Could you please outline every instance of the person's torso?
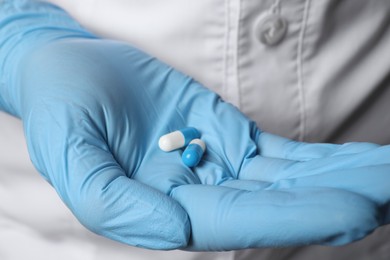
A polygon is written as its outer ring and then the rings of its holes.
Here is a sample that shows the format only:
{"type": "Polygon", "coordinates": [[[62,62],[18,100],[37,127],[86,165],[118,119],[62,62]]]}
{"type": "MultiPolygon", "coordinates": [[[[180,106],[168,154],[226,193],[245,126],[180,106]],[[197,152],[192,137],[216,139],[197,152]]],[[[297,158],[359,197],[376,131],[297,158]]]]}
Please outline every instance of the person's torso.
{"type": "Polygon", "coordinates": [[[185,1],[179,0],[156,1],[116,0],[84,1],[50,0],[63,6],[85,26],[104,36],[127,41],[143,50],[191,76],[222,96],[224,100],[232,103],[257,123],[261,129],[294,139],[316,142],[368,141],[382,143],[390,143],[390,133],[383,130],[390,127],[390,115],[386,109],[390,100],[390,2],[386,0],[367,1],[363,0],[332,0],[322,1],[300,0],[266,0],[262,1],[212,0],[185,1]]]}

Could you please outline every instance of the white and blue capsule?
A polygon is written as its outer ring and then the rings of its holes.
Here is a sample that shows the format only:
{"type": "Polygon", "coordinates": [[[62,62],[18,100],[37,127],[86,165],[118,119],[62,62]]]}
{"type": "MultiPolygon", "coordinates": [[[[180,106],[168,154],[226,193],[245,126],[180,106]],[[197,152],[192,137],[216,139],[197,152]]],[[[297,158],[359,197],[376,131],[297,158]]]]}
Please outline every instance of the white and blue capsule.
{"type": "Polygon", "coordinates": [[[195,139],[193,140],[192,140],[184,151],[182,155],[182,160],[185,165],[189,167],[194,167],[198,165],[206,149],[206,146],[204,142],[200,139],[195,139]]]}
{"type": "Polygon", "coordinates": [[[166,152],[169,152],[183,147],[188,145],[191,141],[195,139],[200,138],[200,132],[195,128],[191,127],[187,127],[167,134],[160,137],[159,141],[159,145],[160,149],[166,152]]]}

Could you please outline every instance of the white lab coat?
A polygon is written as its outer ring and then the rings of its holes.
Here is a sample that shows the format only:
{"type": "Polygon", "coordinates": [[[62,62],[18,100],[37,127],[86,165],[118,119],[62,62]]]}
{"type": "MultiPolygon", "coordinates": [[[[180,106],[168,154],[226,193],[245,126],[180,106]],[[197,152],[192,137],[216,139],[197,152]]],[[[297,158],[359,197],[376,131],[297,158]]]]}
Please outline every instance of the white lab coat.
{"type": "MultiPolygon", "coordinates": [[[[390,115],[388,111],[390,98],[390,1],[386,0],[245,0],[81,0],[49,0],[65,9],[86,27],[100,35],[126,41],[193,77],[235,105],[257,123],[261,129],[298,140],[321,142],[369,141],[384,144],[390,144],[390,115]],[[273,41],[280,41],[273,46],[273,41]]],[[[390,227],[380,228],[372,235],[361,241],[342,247],[335,248],[314,246],[298,248],[250,250],[220,253],[191,253],[179,251],[166,252],[142,250],[117,244],[91,234],[79,225],[63,206],[51,189],[35,176],[30,175],[33,170],[27,160],[24,146],[21,142],[20,126],[2,114],[1,125],[17,128],[16,133],[10,128],[0,129],[2,144],[15,137],[18,141],[12,163],[0,162],[0,184],[8,182],[10,186],[0,186],[0,226],[5,226],[6,232],[0,232],[0,259],[18,259],[35,254],[31,259],[45,259],[46,252],[57,253],[62,252],[66,259],[188,259],[233,259],[286,260],[365,259],[390,260],[390,227]],[[17,244],[26,250],[11,250],[13,243],[17,244]],[[17,198],[16,206],[5,198],[17,198]],[[18,148],[24,152],[21,158],[18,148]]],[[[8,149],[0,147],[0,155],[11,156],[8,149]]]]}

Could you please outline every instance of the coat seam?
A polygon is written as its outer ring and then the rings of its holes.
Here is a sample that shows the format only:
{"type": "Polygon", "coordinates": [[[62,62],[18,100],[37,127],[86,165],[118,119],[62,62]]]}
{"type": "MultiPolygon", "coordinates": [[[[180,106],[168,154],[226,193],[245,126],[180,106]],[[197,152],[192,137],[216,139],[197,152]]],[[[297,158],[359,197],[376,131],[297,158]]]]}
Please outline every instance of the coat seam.
{"type": "Polygon", "coordinates": [[[237,105],[240,109],[242,105],[241,98],[241,93],[239,73],[239,42],[241,14],[241,0],[236,0],[237,2],[237,10],[238,14],[237,14],[235,23],[236,33],[234,40],[235,40],[235,48],[234,52],[235,58],[234,68],[236,76],[235,77],[235,82],[237,90],[238,97],[237,100],[237,105]]]}
{"type": "Polygon", "coordinates": [[[240,110],[242,107],[242,95],[241,90],[241,72],[240,74],[241,68],[241,63],[240,65],[241,57],[241,44],[240,40],[241,30],[242,10],[243,5],[242,0],[237,0],[238,5],[237,8],[238,16],[237,14],[236,29],[236,35],[235,39],[236,43],[236,48],[235,52],[236,58],[235,68],[236,72],[236,80],[238,97],[237,100],[237,105],[240,110]]]}
{"type": "Polygon", "coordinates": [[[306,133],[306,118],[305,105],[306,107],[305,100],[304,86],[303,75],[303,45],[307,26],[309,10],[311,2],[311,0],[305,0],[305,2],[302,20],[300,28],[298,43],[297,50],[297,58],[296,62],[297,66],[297,85],[298,89],[300,102],[300,106],[299,111],[300,109],[299,136],[299,140],[302,141],[305,139],[306,133]]]}
{"type": "Polygon", "coordinates": [[[228,98],[228,67],[229,51],[230,43],[229,45],[230,33],[229,27],[230,25],[230,13],[229,9],[230,5],[230,0],[225,0],[225,33],[224,38],[223,59],[223,73],[222,77],[223,87],[223,95],[228,98]]]}
{"type": "Polygon", "coordinates": [[[240,0],[226,0],[225,4],[226,13],[225,24],[226,22],[225,31],[224,64],[223,93],[226,98],[230,101],[234,103],[238,108],[241,108],[241,96],[239,80],[239,40],[240,10],[240,0]]]}

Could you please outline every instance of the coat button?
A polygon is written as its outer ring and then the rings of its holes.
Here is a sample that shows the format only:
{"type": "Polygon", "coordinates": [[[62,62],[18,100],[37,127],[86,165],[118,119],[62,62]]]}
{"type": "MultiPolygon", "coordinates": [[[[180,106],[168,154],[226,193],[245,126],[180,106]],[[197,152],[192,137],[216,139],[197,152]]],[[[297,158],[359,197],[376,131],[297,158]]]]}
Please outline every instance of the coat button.
{"type": "Polygon", "coordinates": [[[261,20],[259,22],[257,26],[257,32],[256,32],[259,38],[259,39],[264,45],[271,46],[278,44],[284,37],[287,31],[287,21],[277,14],[269,14],[261,20]]]}

